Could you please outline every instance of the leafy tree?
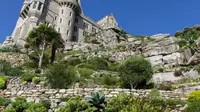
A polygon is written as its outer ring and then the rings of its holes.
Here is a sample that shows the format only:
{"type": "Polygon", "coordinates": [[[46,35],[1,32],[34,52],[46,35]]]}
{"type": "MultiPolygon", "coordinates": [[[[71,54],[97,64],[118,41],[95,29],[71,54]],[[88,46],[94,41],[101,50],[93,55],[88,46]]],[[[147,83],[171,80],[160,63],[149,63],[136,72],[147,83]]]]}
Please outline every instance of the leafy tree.
{"type": "Polygon", "coordinates": [[[52,64],[55,60],[56,50],[59,49],[63,49],[64,47],[64,43],[63,39],[62,39],[60,34],[58,33],[54,33],[54,36],[52,37],[56,37],[58,38],[53,38],[51,42],[51,62],[52,64]]]}
{"type": "Polygon", "coordinates": [[[119,68],[119,72],[121,79],[122,83],[126,84],[128,83],[132,89],[137,87],[140,84],[144,82],[146,83],[152,76],[153,74],[153,70],[150,62],[141,57],[132,57],[126,60],[121,64],[119,68]]]}
{"type": "MultiPolygon", "coordinates": [[[[38,67],[41,68],[43,59],[44,58],[44,54],[47,48],[52,44],[53,45],[51,46],[56,45],[57,41],[60,40],[60,34],[54,29],[53,28],[46,25],[40,25],[39,27],[31,31],[28,36],[26,40],[27,43],[26,46],[27,47],[37,53],[37,55],[39,59],[38,67]]],[[[56,48],[57,47],[53,47],[54,51],[53,50],[51,51],[54,52],[56,48]]],[[[51,53],[53,54],[54,54],[54,53],[51,53]]]]}

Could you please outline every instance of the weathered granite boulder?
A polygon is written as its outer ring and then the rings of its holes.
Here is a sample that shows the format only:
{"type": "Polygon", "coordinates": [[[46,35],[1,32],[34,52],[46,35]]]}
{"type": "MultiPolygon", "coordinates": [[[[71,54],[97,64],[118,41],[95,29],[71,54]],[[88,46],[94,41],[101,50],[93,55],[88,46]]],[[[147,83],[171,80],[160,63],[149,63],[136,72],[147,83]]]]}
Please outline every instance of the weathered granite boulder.
{"type": "Polygon", "coordinates": [[[163,38],[170,37],[170,34],[165,34],[159,33],[161,34],[157,34],[150,37],[152,38],[163,38]]]}
{"type": "Polygon", "coordinates": [[[148,45],[146,45],[146,46],[142,48],[142,52],[145,57],[147,57],[159,55],[167,55],[177,51],[179,48],[179,47],[175,40],[173,39],[175,38],[160,38],[152,42],[148,43],[148,45]]]}
{"type": "Polygon", "coordinates": [[[171,82],[177,81],[183,78],[181,77],[176,77],[174,76],[174,72],[167,72],[165,73],[157,73],[153,75],[152,81],[156,83],[164,82],[173,81],[171,82]]]}
{"type": "Polygon", "coordinates": [[[163,66],[164,65],[162,57],[163,59],[163,56],[161,55],[156,55],[158,56],[154,56],[146,58],[148,60],[151,62],[152,66],[163,66]]]}
{"type": "Polygon", "coordinates": [[[195,53],[189,60],[187,64],[190,65],[195,65],[200,64],[200,43],[198,43],[198,48],[196,53],[195,51],[195,53]]]}
{"type": "Polygon", "coordinates": [[[163,57],[163,61],[164,65],[171,65],[169,66],[178,65],[182,65],[184,62],[184,58],[183,54],[176,52],[178,53],[174,53],[164,56],[163,57]]]}

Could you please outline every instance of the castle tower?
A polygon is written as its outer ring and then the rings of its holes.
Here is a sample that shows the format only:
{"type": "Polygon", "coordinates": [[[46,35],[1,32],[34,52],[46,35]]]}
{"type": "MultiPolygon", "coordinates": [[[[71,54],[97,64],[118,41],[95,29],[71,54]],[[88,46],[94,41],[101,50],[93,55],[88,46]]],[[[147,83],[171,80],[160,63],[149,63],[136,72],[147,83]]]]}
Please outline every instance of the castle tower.
{"type": "Polygon", "coordinates": [[[45,0],[25,0],[22,7],[20,14],[20,17],[19,17],[15,28],[12,34],[12,37],[15,42],[16,40],[16,44],[23,46],[25,44],[25,40],[28,34],[31,30],[37,26],[37,23],[42,13],[44,5],[45,0]]]}
{"type": "Polygon", "coordinates": [[[70,41],[72,39],[73,35],[75,20],[76,16],[82,13],[82,12],[81,8],[79,4],[80,4],[80,0],[59,0],[59,3],[61,7],[60,6],[59,13],[59,21],[58,19],[57,24],[58,32],[60,32],[62,37],[64,41],[70,41]]]}

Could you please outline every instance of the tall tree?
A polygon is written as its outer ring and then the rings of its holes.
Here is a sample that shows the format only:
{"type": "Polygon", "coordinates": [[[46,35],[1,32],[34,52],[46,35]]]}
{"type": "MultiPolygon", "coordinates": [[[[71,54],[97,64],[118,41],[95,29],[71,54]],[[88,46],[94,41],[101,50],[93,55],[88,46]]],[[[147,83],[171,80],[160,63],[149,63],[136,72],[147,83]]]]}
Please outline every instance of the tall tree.
{"type": "Polygon", "coordinates": [[[44,54],[47,48],[50,47],[51,43],[54,41],[56,41],[56,38],[60,38],[59,33],[54,29],[53,28],[46,25],[40,25],[39,27],[31,31],[28,36],[26,40],[27,44],[29,45],[29,49],[30,49],[37,53],[38,59],[39,57],[38,67],[41,68],[43,59],[44,58],[44,54]]]}
{"type": "Polygon", "coordinates": [[[54,37],[56,37],[52,39],[51,44],[51,58],[50,59],[51,63],[54,63],[57,49],[63,49],[65,47],[64,44],[64,40],[62,39],[60,34],[59,33],[55,33],[54,37]]]}

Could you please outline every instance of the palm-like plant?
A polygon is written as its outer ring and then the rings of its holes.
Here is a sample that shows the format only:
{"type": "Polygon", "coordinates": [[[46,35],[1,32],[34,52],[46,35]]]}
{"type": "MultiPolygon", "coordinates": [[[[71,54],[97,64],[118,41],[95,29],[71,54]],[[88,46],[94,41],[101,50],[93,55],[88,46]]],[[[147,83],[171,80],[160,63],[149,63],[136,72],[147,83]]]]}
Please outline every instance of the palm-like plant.
{"type": "Polygon", "coordinates": [[[96,107],[97,108],[97,112],[100,112],[105,111],[106,101],[105,100],[105,96],[102,94],[93,92],[92,95],[92,96],[88,102],[92,107],[96,107]]]}

